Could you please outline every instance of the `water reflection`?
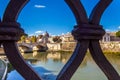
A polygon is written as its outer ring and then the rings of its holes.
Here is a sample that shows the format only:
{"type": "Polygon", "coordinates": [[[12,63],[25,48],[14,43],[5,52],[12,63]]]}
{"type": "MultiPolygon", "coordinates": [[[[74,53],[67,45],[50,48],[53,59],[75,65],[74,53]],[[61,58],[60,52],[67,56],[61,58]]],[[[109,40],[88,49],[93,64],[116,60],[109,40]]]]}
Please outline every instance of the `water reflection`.
{"type": "MultiPolygon", "coordinates": [[[[39,52],[33,52],[35,53],[23,54],[23,56],[24,58],[32,63],[32,65],[33,65],[38,68],[38,69],[42,67],[43,68],[46,70],[51,71],[53,75],[58,75],[58,74],[64,65],[68,60],[70,57],[72,53],[68,52],[43,52],[37,53],[39,52]]],[[[79,67],[76,72],[73,76],[71,80],[107,80],[107,79],[104,74],[95,63],[92,58],[90,54],[88,52],[87,54],[84,59],[84,60],[79,67]]],[[[106,55],[107,59],[108,59],[119,73],[120,73],[120,57],[119,55],[107,54],[106,55]]],[[[41,70],[37,71],[40,75],[41,70]]],[[[53,78],[52,80],[54,80],[53,78]]]]}
{"type": "Polygon", "coordinates": [[[29,54],[23,54],[23,57],[27,60],[27,59],[30,60],[31,63],[34,63],[34,64],[37,63],[37,61],[41,61],[41,62],[48,62],[49,59],[52,59],[54,62],[61,62],[65,64],[70,57],[71,56],[71,53],[70,52],[49,52],[48,54],[47,52],[33,52],[33,53],[29,53],[29,54]],[[32,60],[34,60],[32,61],[32,60]],[[31,59],[31,60],[30,59],[31,59]]]}
{"type": "MultiPolygon", "coordinates": [[[[120,55],[116,55],[110,54],[107,55],[106,53],[107,58],[111,63],[111,65],[112,63],[115,68],[116,69],[118,69],[116,70],[120,72],[120,55]]],[[[120,73],[119,72],[119,74],[120,74],[120,73]]]]}

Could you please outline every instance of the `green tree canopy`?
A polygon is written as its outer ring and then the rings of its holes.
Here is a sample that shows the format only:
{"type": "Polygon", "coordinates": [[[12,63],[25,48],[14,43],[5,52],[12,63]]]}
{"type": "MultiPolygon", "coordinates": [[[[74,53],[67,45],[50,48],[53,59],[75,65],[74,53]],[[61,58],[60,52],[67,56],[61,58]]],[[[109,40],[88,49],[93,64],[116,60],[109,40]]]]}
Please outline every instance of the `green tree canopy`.
{"type": "Polygon", "coordinates": [[[117,37],[120,37],[120,31],[117,31],[116,34],[117,37]]]}
{"type": "Polygon", "coordinates": [[[26,36],[24,35],[22,35],[20,40],[22,41],[20,42],[25,42],[26,36]]]}
{"type": "Polygon", "coordinates": [[[36,36],[32,36],[31,39],[32,43],[35,43],[37,40],[36,36]]]}
{"type": "Polygon", "coordinates": [[[41,39],[43,36],[44,35],[37,35],[39,36],[37,37],[41,39]]]}
{"type": "Polygon", "coordinates": [[[55,36],[53,39],[54,42],[59,43],[62,41],[59,36],[55,36]]]}
{"type": "Polygon", "coordinates": [[[28,34],[25,33],[24,36],[28,37],[28,34]]]}
{"type": "Polygon", "coordinates": [[[25,41],[28,36],[28,34],[23,34],[20,39],[21,42],[25,42],[25,41]]]}

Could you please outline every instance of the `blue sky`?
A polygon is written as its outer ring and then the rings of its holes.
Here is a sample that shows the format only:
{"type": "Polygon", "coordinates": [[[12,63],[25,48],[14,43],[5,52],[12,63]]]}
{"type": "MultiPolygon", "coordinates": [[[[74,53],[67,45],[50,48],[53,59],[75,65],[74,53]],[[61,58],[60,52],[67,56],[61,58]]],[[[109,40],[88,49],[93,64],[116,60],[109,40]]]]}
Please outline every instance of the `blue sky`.
{"type": "MultiPolygon", "coordinates": [[[[59,35],[63,33],[71,32],[71,31],[76,23],[75,17],[74,16],[67,4],[66,4],[64,0],[30,0],[26,6],[24,7],[19,16],[17,21],[20,23],[21,23],[21,27],[25,30],[26,33],[30,35],[35,34],[41,33],[47,31],[52,35],[59,35]]],[[[113,0],[113,2],[111,4],[104,13],[101,20],[101,24],[105,27],[103,28],[109,31],[116,31],[120,29],[120,0],[113,0]]],[[[81,0],[83,4],[84,5],[87,12],[88,17],[89,15],[91,12],[91,11],[95,5],[99,0],[81,0]]],[[[7,4],[10,0],[0,0],[0,15],[1,19],[4,12],[5,8],[7,4]]]]}

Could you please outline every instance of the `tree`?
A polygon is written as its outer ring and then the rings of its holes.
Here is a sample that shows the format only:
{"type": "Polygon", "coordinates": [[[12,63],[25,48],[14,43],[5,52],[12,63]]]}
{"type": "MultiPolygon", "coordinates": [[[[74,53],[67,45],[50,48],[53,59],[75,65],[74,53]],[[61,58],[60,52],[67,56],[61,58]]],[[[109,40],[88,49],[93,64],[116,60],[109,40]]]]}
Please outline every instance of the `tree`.
{"type": "Polygon", "coordinates": [[[54,42],[59,43],[62,41],[59,36],[55,36],[53,39],[54,42]]]}
{"type": "Polygon", "coordinates": [[[25,33],[24,36],[28,37],[28,34],[25,33]]]}
{"type": "Polygon", "coordinates": [[[38,35],[38,37],[40,40],[43,36],[44,35],[38,35]]]}
{"type": "Polygon", "coordinates": [[[32,43],[35,43],[37,40],[36,36],[32,36],[31,39],[32,43]]]}
{"type": "Polygon", "coordinates": [[[120,31],[117,31],[116,34],[117,37],[120,37],[120,31]]]}
{"type": "Polygon", "coordinates": [[[28,36],[28,34],[23,34],[20,39],[21,42],[25,42],[25,41],[28,36]]]}
{"type": "Polygon", "coordinates": [[[23,35],[21,37],[21,42],[25,42],[26,37],[27,36],[23,35]]]}

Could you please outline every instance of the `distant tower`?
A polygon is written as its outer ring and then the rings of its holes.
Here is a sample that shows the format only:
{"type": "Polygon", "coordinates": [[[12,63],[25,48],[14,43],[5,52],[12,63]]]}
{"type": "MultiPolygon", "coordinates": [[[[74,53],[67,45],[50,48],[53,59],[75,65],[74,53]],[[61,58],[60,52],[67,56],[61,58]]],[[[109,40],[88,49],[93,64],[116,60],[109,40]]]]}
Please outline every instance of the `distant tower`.
{"type": "Polygon", "coordinates": [[[45,45],[48,41],[49,35],[47,31],[46,31],[43,37],[43,42],[45,45]]]}

